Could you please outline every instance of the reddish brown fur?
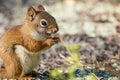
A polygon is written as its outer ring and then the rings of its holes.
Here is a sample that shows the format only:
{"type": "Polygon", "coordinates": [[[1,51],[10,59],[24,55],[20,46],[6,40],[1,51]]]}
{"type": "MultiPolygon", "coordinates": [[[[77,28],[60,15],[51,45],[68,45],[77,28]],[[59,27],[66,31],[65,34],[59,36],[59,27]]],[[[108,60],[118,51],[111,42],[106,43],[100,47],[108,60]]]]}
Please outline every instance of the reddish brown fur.
{"type": "MultiPolygon", "coordinates": [[[[59,38],[55,40],[51,38],[49,39],[44,40],[46,41],[36,41],[35,38],[34,40],[30,34],[29,34],[32,29],[32,27],[30,27],[30,19],[32,19],[27,17],[26,23],[23,25],[16,26],[8,30],[3,36],[0,41],[0,56],[3,60],[4,62],[5,70],[1,70],[0,75],[1,78],[18,78],[23,77],[25,76],[21,76],[22,72],[22,68],[20,60],[18,56],[16,55],[15,50],[15,45],[21,45],[25,47],[28,51],[33,52],[37,52],[45,49],[50,47],[54,44],[58,42],[59,42],[59,38]]],[[[53,31],[53,33],[55,28],[56,30],[56,26],[52,28],[51,27],[51,31],[53,31]]],[[[35,22],[33,23],[37,23],[39,22],[35,22]]],[[[51,18],[49,20],[52,18],[50,17],[47,18],[51,18]]]]}

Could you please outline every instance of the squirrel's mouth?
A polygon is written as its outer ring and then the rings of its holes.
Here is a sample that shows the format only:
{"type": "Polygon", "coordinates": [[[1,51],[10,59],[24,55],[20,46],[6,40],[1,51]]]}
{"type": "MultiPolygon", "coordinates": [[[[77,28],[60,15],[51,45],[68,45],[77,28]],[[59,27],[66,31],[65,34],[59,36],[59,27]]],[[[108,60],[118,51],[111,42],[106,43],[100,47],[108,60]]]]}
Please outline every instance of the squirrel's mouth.
{"type": "Polygon", "coordinates": [[[52,34],[48,33],[45,33],[46,37],[49,38],[53,38],[53,39],[59,36],[59,35],[55,33],[50,33],[52,34]]]}
{"type": "Polygon", "coordinates": [[[45,35],[49,37],[50,36],[53,34],[49,33],[45,33],[45,35]]]}
{"type": "Polygon", "coordinates": [[[36,32],[41,35],[42,35],[47,38],[51,38],[54,37],[55,33],[53,33],[43,32],[43,33],[39,31],[36,32]]]}

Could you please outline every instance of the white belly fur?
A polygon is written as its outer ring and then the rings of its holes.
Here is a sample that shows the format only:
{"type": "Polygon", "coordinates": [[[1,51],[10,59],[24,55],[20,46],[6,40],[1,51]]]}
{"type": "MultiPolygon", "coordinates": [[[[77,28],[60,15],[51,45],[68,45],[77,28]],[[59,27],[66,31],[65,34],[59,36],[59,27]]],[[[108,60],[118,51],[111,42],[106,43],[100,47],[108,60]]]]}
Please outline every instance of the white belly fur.
{"type": "Polygon", "coordinates": [[[40,53],[39,55],[40,52],[35,52],[37,53],[30,52],[24,47],[20,45],[17,45],[15,46],[16,50],[15,48],[15,53],[19,56],[23,69],[22,74],[26,74],[30,72],[38,65],[40,57],[40,53]]]}

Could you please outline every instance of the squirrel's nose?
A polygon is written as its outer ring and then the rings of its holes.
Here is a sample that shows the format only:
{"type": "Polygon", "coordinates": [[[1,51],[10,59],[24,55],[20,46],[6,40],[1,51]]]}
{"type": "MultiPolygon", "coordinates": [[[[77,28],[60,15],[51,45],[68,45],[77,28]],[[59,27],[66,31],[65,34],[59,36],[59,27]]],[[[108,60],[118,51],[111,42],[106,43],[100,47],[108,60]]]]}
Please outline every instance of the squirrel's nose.
{"type": "Polygon", "coordinates": [[[46,33],[49,34],[55,33],[58,32],[59,29],[57,28],[53,28],[49,29],[46,29],[46,33]]]}
{"type": "Polygon", "coordinates": [[[52,33],[54,33],[58,32],[58,28],[53,28],[52,31],[52,33]]]}

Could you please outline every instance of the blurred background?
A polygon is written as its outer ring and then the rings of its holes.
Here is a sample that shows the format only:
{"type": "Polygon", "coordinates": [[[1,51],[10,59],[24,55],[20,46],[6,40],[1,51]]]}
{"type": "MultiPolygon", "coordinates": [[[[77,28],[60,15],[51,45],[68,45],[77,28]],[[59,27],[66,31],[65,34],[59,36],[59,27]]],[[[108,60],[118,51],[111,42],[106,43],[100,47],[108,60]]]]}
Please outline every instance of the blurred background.
{"type": "Polygon", "coordinates": [[[115,27],[119,25],[120,17],[120,0],[82,0],[0,0],[0,34],[1,34],[7,29],[14,25],[23,24],[25,20],[26,12],[28,7],[32,5],[33,6],[40,4],[44,5],[47,11],[53,15],[56,19],[58,23],[60,29],[60,33],[63,34],[67,33],[71,34],[80,33],[85,33],[93,37],[100,35],[104,36],[113,35],[111,34],[115,33],[115,27]]]}
{"type": "MultiPolygon", "coordinates": [[[[66,46],[71,47],[76,49],[77,46],[77,53],[80,54],[80,58],[79,56],[80,61],[84,64],[84,68],[87,69],[92,69],[103,70],[107,71],[112,75],[114,75],[120,77],[120,33],[120,0],[0,0],[0,38],[4,32],[8,29],[15,25],[24,24],[25,19],[26,15],[26,12],[29,6],[35,6],[39,4],[42,4],[50,14],[54,16],[60,28],[59,33],[63,39],[63,40],[65,44],[61,43],[57,45],[54,46],[54,50],[52,49],[49,50],[45,52],[44,53],[41,57],[40,65],[37,67],[37,71],[42,71],[44,72],[49,69],[49,70],[54,69],[60,67],[65,67],[65,66],[67,62],[62,59],[61,59],[60,54],[61,54],[65,56],[66,58],[69,54],[68,55],[69,51],[66,50],[66,46]],[[56,53],[61,53],[59,54],[56,53]]],[[[102,73],[98,72],[97,76],[107,77],[111,76],[107,73],[102,72],[102,73]]],[[[100,79],[103,80],[105,79],[100,79]]]]}

